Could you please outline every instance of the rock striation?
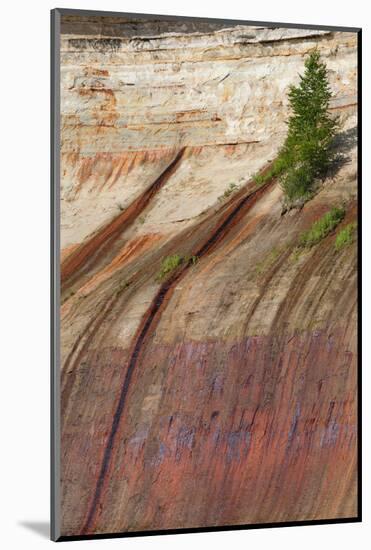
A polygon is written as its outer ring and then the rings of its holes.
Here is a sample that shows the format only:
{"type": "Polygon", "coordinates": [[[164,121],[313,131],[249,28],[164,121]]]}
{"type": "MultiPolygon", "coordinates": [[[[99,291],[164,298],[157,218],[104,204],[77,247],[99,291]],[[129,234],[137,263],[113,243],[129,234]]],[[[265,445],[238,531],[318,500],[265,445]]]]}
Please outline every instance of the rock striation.
{"type": "Polygon", "coordinates": [[[351,33],[260,27],[180,20],[63,17],[61,45],[61,239],[62,535],[183,528],[353,517],[357,515],[357,243],[336,251],[332,233],[316,246],[297,254],[299,235],[334,205],[346,205],[343,227],[357,219],[357,160],[356,156],[357,96],[357,34],[351,33]],[[304,208],[282,215],[280,185],[273,179],[258,188],[252,176],[269,168],[285,138],[288,85],[297,83],[307,53],[318,47],[327,65],[334,97],[331,107],[342,123],[336,146],[343,157],[315,196],[304,208]],[[178,254],[183,260],[165,281],[157,278],[164,258],[178,254]]]}

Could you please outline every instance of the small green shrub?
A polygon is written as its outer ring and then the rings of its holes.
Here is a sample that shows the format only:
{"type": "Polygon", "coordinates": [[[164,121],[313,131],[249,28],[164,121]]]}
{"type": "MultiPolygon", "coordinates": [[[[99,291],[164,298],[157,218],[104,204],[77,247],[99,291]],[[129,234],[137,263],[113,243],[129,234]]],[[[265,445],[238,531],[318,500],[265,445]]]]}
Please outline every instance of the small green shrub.
{"type": "Polygon", "coordinates": [[[324,238],[341,222],[345,215],[345,209],[341,207],[334,207],[328,212],[313,224],[311,228],[307,231],[301,234],[299,241],[299,246],[309,248],[320,242],[324,238]]]}
{"type": "Polygon", "coordinates": [[[353,222],[344,227],[343,229],[339,231],[336,237],[335,244],[335,249],[338,251],[347,246],[353,242],[355,237],[355,232],[357,227],[357,223],[353,222]]]}
{"type": "Polygon", "coordinates": [[[171,256],[167,256],[162,262],[160,270],[157,276],[157,280],[160,281],[164,279],[176,269],[184,260],[185,259],[178,254],[176,254],[171,256]]]}
{"type": "Polygon", "coordinates": [[[281,186],[284,192],[286,198],[289,202],[293,202],[298,199],[303,199],[308,200],[311,196],[311,192],[313,177],[307,166],[303,166],[299,168],[290,168],[281,179],[281,186]]]}

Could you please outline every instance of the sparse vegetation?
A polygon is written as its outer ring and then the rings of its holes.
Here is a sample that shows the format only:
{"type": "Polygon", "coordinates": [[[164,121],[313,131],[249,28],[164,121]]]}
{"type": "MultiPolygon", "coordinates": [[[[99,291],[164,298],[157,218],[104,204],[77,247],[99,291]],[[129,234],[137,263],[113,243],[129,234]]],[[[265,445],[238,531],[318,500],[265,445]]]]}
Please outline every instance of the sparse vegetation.
{"type": "Polygon", "coordinates": [[[239,187],[234,183],[230,183],[228,188],[227,189],[224,193],[224,197],[228,197],[239,187]]]}
{"type": "Polygon", "coordinates": [[[172,272],[182,264],[185,265],[194,265],[198,262],[199,258],[195,255],[189,256],[183,256],[176,254],[171,256],[167,256],[162,262],[160,270],[157,275],[156,278],[157,281],[162,281],[168,277],[172,272]]]}
{"type": "Polygon", "coordinates": [[[303,249],[299,247],[295,247],[290,256],[290,258],[289,258],[292,263],[296,263],[300,259],[303,249]]]}
{"type": "Polygon", "coordinates": [[[274,247],[262,261],[257,264],[255,270],[257,275],[261,275],[270,269],[274,264],[285,248],[286,247],[274,247]]]}
{"type": "Polygon", "coordinates": [[[167,256],[162,262],[160,270],[156,278],[158,281],[162,281],[177,268],[184,260],[184,258],[178,254],[176,254],[171,256],[167,256]]]}
{"type": "Polygon", "coordinates": [[[336,237],[335,244],[335,250],[339,251],[353,242],[355,238],[357,223],[353,222],[344,227],[343,229],[339,231],[336,237]]]}
{"type": "Polygon", "coordinates": [[[232,193],[238,189],[238,186],[234,183],[230,183],[228,187],[223,194],[219,198],[219,200],[223,200],[224,198],[228,198],[232,193]]]}
{"type": "Polygon", "coordinates": [[[194,255],[191,256],[186,259],[186,262],[192,265],[195,265],[198,261],[198,256],[194,255]]]}
{"type": "Polygon", "coordinates": [[[299,246],[309,248],[315,245],[319,242],[334,230],[337,225],[342,221],[345,215],[345,209],[342,207],[334,207],[317,221],[313,223],[312,227],[307,231],[301,234],[299,241],[299,246]]]}
{"type": "Polygon", "coordinates": [[[288,167],[288,161],[281,153],[274,161],[271,168],[264,174],[256,174],[253,178],[257,186],[259,187],[265,183],[273,178],[277,177],[283,173],[288,167]]]}

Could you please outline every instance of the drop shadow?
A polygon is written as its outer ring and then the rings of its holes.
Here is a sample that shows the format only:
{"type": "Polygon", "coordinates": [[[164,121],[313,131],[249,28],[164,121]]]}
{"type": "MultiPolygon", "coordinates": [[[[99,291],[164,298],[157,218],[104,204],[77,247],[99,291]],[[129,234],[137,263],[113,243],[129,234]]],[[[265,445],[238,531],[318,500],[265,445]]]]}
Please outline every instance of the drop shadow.
{"type": "Polygon", "coordinates": [[[351,158],[348,154],[355,145],[356,147],[358,131],[357,127],[353,127],[336,135],[331,146],[330,151],[333,155],[333,158],[329,167],[324,175],[324,178],[335,177],[336,175],[343,166],[351,162],[351,158]]]}
{"type": "Polygon", "coordinates": [[[358,128],[356,126],[347,130],[340,132],[335,136],[332,147],[340,154],[343,154],[350,151],[357,143],[358,128]]]}
{"type": "Polygon", "coordinates": [[[40,537],[49,539],[50,537],[50,523],[45,521],[21,521],[17,524],[27,529],[32,531],[40,536],[40,537]]]}

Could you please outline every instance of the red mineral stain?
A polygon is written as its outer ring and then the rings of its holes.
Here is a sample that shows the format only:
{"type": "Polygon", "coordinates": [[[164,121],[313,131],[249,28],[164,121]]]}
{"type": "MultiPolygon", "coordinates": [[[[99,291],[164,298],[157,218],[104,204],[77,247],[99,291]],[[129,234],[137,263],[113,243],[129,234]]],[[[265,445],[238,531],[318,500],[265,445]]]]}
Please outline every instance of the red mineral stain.
{"type": "MultiPolygon", "coordinates": [[[[356,466],[356,405],[354,398],[356,383],[356,355],[347,353],[347,331],[339,327],[331,330],[333,343],[338,350],[335,358],[327,346],[328,330],[291,336],[286,334],[278,343],[275,336],[253,337],[237,342],[185,342],[172,346],[150,346],[141,358],[141,372],[135,370],[126,397],[130,415],[118,428],[107,473],[110,481],[101,492],[94,522],[81,532],[104,533],[108,525],[116,531],[204,526],[349,517],[355,516],[356,466]],[[142,412],[145,405],[143,390],[153,383],[153,369],[165,373],[158,385],[158,397],[148,425],[142,412]],[[131,505],[134,497],[140,506],[141,514],[136,516],[136,507],[131,505]],[[322,396],[318,400],[318,383],[322,380],[322,396]],[[120,490],[125,479],[125,491],[120,490]]],[[[97,457],[102,460],[108,436],[106,419],[113,414],[116,400],[104,398],[99,423],[95,427],[95,437],[69,430],[64,434],[63,447],[69,459],[65,464],[64,479],[72,479],[79,470],[79,483],[86,487],[83,502],[89,502],[99,473],[96,467],[97,457]]],[[[97,399],[123,378],[119,366],[126,363],[123,352],[108,349],[90,356],[79,388],[89,387],[97,399]]],[[[72,487],[66,493],[66,507],[72,505],[70,494],[72,487]]]]}
{"type": "MultiPolygon", "coordinates": [[[[155,337],[176,288],[189,271],[192,262],[184,262],[160,286],[142,319],[133,340],[126,350],[103,345],[106,327],[113,324],[123,302],[114,294],[103,300],[97,313],[87,325],[66,360],[62,378],[63,432],[62,436],[63,522],[65,535],[227,525],[353,517],[357,514],[356,335],[352,320],[347,317],[312,330],[289,331],[287,322],[321,259],[334,253],[332,233],[317,247],[292,280],[289,292],[283,299],[267,334],[215,340],[193,341],[177,337],[169,344],[159,343],[155,337]]],[[[260,226],[269,211],[263,200],[276,183],[271,181],[253,191],[250,182],[187,233],[190,251],[200,262],[199,274],[204,274],[221,257],[231,252],[260,226]],[[258,205],[247,222],[244,216],[258,205]]],[[[122,250],[99,276],[111,274],[146,245],[144,240],[122,250]]],[[[302,209],[297,234],[328,210],[328,205],[319,202],[302,209]]],[[[289,248],[269,270],[265,280],[266,286],[291,253],[289,248]]],[[[350,204],[343,225],[355,217],[355,206],[350,204]]],[[[262,295],[246,316],[251,318],[262,295]]],[[[248,318],[242,321],[248,328],[248,318]]],[[[178,246],[180,237],[172,245],[178,246]]]]}
{"type": "Polygon", "coordinates": [[[91,261],[93,254],[95,260],[98,254],[104,254],[105,249],[118,237],[120,233],[134,221],[148,204],[151,199],[166,182],[178,167],[185,149],[181,149],[172,161],[158,178],[125,210],[100,230],[92,237],[88,241],[84,243],[61,264],[61,275],[62,285],[72,277],[78,270],[82,268],[87,261],[91,261]]]}

